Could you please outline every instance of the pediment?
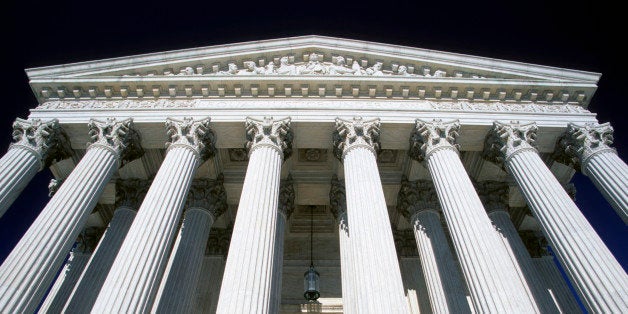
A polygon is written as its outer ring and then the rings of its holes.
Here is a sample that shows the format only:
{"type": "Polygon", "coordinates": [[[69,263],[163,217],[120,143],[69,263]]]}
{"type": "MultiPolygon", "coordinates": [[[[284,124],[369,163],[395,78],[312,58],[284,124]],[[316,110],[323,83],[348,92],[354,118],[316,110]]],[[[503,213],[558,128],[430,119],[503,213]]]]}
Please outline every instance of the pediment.
{"type": "Polygon", "coordinates": [[[492,97],[504,101],[498,94],[519,83],[519,90],[508,90],[514,100],[530,93],[533,102],[541,92],[564,100],[564,91],[568,93],[567,98],[583,104],[593,93],[600,75],[596,73],[564,69],[393,45],[318,36],[299,37],[240,43],[118,58],[31,69],[27,70],[33,89],[41,101],[69,96],[94,98],[133,95],[143,98],[143,94],[176,96],[180,94],[210,96],[214,91],[218,96],[232,90],[235,96],[242,95],[242,86],[251,96],[259,86],[266,91],[270,88],[291,94],[293,89],[300,93],[305,86],[309,93],[320,94],[319,87],[323,85],[334,95],[339,87],[354,95],[356,85],[359,93],[372,95],[380,93],[408,95],[412,92],[437,96],[443,92],[448,95],[469,97],[469,90],[474,90],[470,95],[486,100],[492,97]]]}

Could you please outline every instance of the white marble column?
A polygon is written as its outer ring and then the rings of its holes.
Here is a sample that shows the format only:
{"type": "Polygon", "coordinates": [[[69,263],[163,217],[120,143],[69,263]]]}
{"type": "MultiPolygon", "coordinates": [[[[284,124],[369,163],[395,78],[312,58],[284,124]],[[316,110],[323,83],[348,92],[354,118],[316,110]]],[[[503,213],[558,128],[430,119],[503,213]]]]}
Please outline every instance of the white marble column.
{"type": "Polygon", "coordinates": [[[417,120],[416,127],[411,139],[410,156],[426,164],[432,178],[457,256],[461,266],[474,306],[474,310],[480,312],[501,312],[522,313],[537,312],[536,306],[530,302],[506,251],[496,234],[476,191],[459,158],[456,140],[460,126],[458,120],[446,123],[439,120],[428,122],[417,120]]]}
{"type": "Polygon", "coordinates": [[[199,179],[194,181],[187,198],[185,215],[166,268],[152,311],[154,313],[192,313],[193,305],[203,260],[212,224],[227,208],[227,202],[225,190],[223,184],[224,179],[221,173],[216,180],[199,179]]]}
{"type": "Polygon", "coordinates": [[[84,230],[81,234],[75,246],[70,253],[67,261],[63,267],[56,280],[38,311],[38,313],[61,313],[66,302],[70,296],[89,260],[102,232],[101,228],[90,227],[84,230]]]}
{"type": "Polygon", "coordinates": [[[343,306],[343,313],[352,314],[357,313],[355,303],[357,295],[355,291],[354,276],[352,257],[352,252],[350,244],[349,229],[348,221],[346,211],[346,195],[344,183],[339,180],[335,174],[331,180],[330,198],[331,210],[338,223],[339,243],[341,266],[341,278],[343,306]]]}
{"type": "Polygon", "coordinates": [[[593,313],[613,313],[628,312],[628,276],[558,181],[543,162],[533,145],[537,129],[536,124],[503,123],[495,122],[492,130],[487,137],[485,147],[485,158],[503,163],[506,169],[514,178],[522,192],[532,212],[539,223],[549,242],[586,306],[593,313]]]}
{"type": "Polygon", "coordinates": [[[505,182],[487,181],[478,183],[479,195],[498,234],[503,244],[507,251],[514,266],[518,272],[520,279],[526,289],[531,302],[534,302],[542,313],[557,313],[560,311],[556,307],[548,294],[544,292],[542,280],[532,262],[530,255],[511,220],[508,210],[509,186],[505,182]]]}
{"type": "Polygon", "coordinates": [[[92,309],[92,313],[149,312],[168,259],[168,253],[175,238],[177,226],[183,210],[183,205],[196,170],[201,163],[212,155],[214,150],[214,134],[209,128],[209,118],[195,120],[186,117],[182,120],[168,118],[166,124],[168,139],[166,155],[141,205],[104,283],[92,309]]]}
{"type": "Polygon", "coordinates": [[[336,119],[336,131],[333,136],[334,142],[334,155],[344,163],[344,174],[346,189],[347,217],[350,223],[354,283],[356,287],[356,313],[406,313],[410,311],[406,300],[389,217],[377,164],[376,153],[379,149],[379,119],[365,120],[357,116],[353,120],[336,119]]]}
{"type": "Polygon", "coordinates": [[[67,301],[63,309],[67,313],[85,313],[89,312],[94,304],[102,286],[133,221],[136,215],[136,212],[147,191],[150,184],[148,181],[136,179],[120,180],[116,180],[116,207],[111,220],[104,234],[93,253],[92,257],[82,273],[77,283],[67,301]]]}
{"type": "Polygon", "coordinates": [[[13,132],[12,136],[14,141],[7,152],[0,160],[0,218],[3,215],[38,171],[51,164],[52,162],[70,157],[71,151],[66,135],[60,127],[56,119],[43,123],[40,119],[29,120],[18,119],[13,123],[13,132]]]}
{"type": "Polygon", "coordinates": [[[271,306],[270,313],[279,313],[281,304],[283,263],[284,247],[285,227],[289,218],[294,210],[295,195],[292,176],[288,174],[288,177],[280,182],[280,189],[278,205],[278,214],[276,231],[276,235],[273,266],[274,266],[273,273],[274,273],[272,285],[271,306]]]}
{"type": "Polygon", "coordinates": [[[570,122],[564,135],[558,141],[555,154],[559,162],[574,166],[588,176],[612,206],[625,223],[628,224],[628,165],[619,158],[615,149],[610,147],[613,141],[613,129],[609,123],[601,124],[593,124],[577,125],[570,122]]]}
{"type": "Polygon", "coordinates": [[[410,218],[410,222],[413,228],[416,244],[421,260],[422,272],[425,278],[431,307],[433,313],[471,313],[466,298],[464,282],[455,262],[440,220],[438,198],[431,182],[425,181],[419,181],[409,182],[404,176],[402,180],[397,202],[397,207],[405,216],[410,218]]]}
{"type": "Polygon", "coordinates": [[[291,152],[292,136],[290,129],[290,118],[275,120],[269,117],[262,120],[247,118],[246,122],[247,148],[249,152],[249,160],[231,240],[223,277],[217,309],[217,313],[223,314],[232,313],[269,313],[271,307],[272,287],[274,273],[275,247],[281,167],[283,161],[289,157],[291,152]]]}
{"type": "Polygon", "coordinates": [[[533,263],[543,281],[545,292],[551,297],[553,302],[561,313],[572,313],[574,314],[583,313],[575,298],[557,267],[552,256],[542,256],[537,258],[532,258],[533,263]]]}
{"type": "Polygon", "coordinates": [[[106,122],[91,120],[88,125],[92,142],[85,155],[52,198],[4,262],[0,268],[0,312],[33,312],[37,306],[51,283],[100,196],[106,184],[122,162],[137,158],[143,152],[139,146],[139,138],[137,133],[133,131],[131,118],[117,123],[116,119],[110,119],[106,122]]]}

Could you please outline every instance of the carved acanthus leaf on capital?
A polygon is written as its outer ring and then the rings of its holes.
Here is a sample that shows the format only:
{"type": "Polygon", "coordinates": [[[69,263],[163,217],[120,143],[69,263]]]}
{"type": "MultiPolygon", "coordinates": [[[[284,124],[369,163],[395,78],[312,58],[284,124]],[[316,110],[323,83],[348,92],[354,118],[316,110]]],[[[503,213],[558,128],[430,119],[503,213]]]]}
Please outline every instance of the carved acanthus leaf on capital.
{"type": "Polygon", "coordinates": [[[213,217],[215,219],[224,213],[228,209],[226,191],[224,187],[224,176],[221,172],[215,180],[207,179],[198,179],[194,180],[188,194],[186,201],[186,208],[201,208],[207,210],[213,217]]]}
{"type": "Polygon", "coordinates": [[[195,121],[192,117],[185,117],[181,120],[173,118],[167,118],[165,123],[169,140],[166,144],[166,148],[168,149],[179,146],[185,147],[193,150],[201,161],[205,161],[215,154],[215,135],[209,125],[210,121],[209,117],[195,121]]]}
{"type": "Polygon", "coordinates": [[[62,179],[53,179],[55,178],[51,179],[48,186],[49,192],[48,196],[51,197],[53,197],[56,192],[57,192],[64,180],[62,179]]]}
{"type": "Polygon", "coordinates": [[[120,179],[116,181],[116,208],[122,207],[122,206],[137,210],[140,206],[152,182],[148,180],[134,179],[120,179]]]}
{"type": "Polygon", "coordinates": [[[346,192],[344,182],[340,181],[337,176],[334,174],[331,181],[331,186],[329,194],[330,205],[330,209],[334,217],[339,220],[344,213],[346,213],[347,204],[346,203],[346,192]]]}
{"type": "Polygon", "coordinates": [[[77,239],[73,252],[86,253],[92,253],[95,249],[104,231],[103,228],[95,227],[86,227],[80,234],[77,239]]]}
{"type": "Polygon", "coordinates": [[[279,212],[283,214],[287,219],[289,219],[294,210],[295,206],[295,192],[292,177],[290,173],[287,178],[281,181],[280,186],[279,193],[278,208],[279,212]]]}
{"type": "Polygon", "coordinates": [[[508,208],[509,193],[510,189],[507,183],[503,182],[495,181],[483,181],[475,184],[480,198],[484,206],[485,210],[489,213],[495,211],[503,211],[508,212],[509,206],[508,208]]]}
{"type": "Polygon", "coordinates": [[[504,162],[508,160],[512,156],[517,153],[525,151],[532,151],[537,152],[534,146],[538,129],[535,122],[522,124],[517,121],[512,121],[509,123],[503,123],[495,121],[485,140],[483,155],[485,159],[499,164],[503,167],[504,162]]]}
{"type": "Polygon", "coordinates": [[[43,123],[40,119],[26,120],[18,118],[13,124],[13,131],[12,136],[14,141],[10,147],[21,147],[29,150],[36,154],[41,163],[42,168],[45,166],[49,166],[56,161],[65,159],[70,157],[72,152],[67,136],[59,124],[57,118],[43,123]]]}
{"type": "Polygon", "coordinates": [[[524,231],[519,231],[519,235],[525,246],[532,258],[539,258],[545,256],[552,256],[548,248],[548,243],[545,237],[534,232],[529,230],[522,230],[524,231]]]}
{"type": "Polygon", "coordinates": [[[437,194],[432,182],[426,180],[408,181],[408,177],[402,176],[401,185],[398,195],[397,202],[397,210],[406,218],[411,219],[416,214],[422,211],[429,210],[434,210],[436,211],[440,210],[440,205],[437,194]]]}
{"type": "Polygon", "coordinates": [[[266,117],[262,120],[247,117],[245,122],[246,138],[247,142],[245,146],[250,155],[253,150],[257,147],[266,146],[275,148],[282,154],[284,162],[292,155],[292,149],[293,133],[290,127],[291,117],[276,120],[271,117],[266,117]]]}
{"type": "Polygon", "coordinates": [[[368,120],[365,120],[361,117],[354,117],[353,120],[347,120],[339,118],[335,118],[336,124],[336,130],[333,134],[334,150],[334,155],[341,161],[343,161],[344,155],[352,149],[356,147],[364,147],[372,151],[376,156],[380,149],[379,134],[380,136],[380,119],[376,118],[368,120]]]}
{"type": "Polygon", "coordinates": [[[116,153],[121,164],[121,166],[128,162],[141,157],[145,153],[140,144],[140,138],[139,133],[134,129],[132,117],[118,122],[115,118],[107,118],[107,122],[91,118],[88,124],[90,140],[90,144],[88,144],[88,150],[93,147],[99,146],[104,147],[116,153]]]}
{"type": "Polygon", "coordinates": [[[231,236],[233,230],[231,226],[227,228],[212,228],[209,235],[205,254],[208,255],[225,255],[228,253],[231,236]]]}
{"type": "Polygon", "coordinates": [[[420,162],[426,161],[430,157],[432,153],[442,149],[451,149],[458,152],[459,146],[456,142],[459,134],[460,125],[459,120],[444,122],[440,119],[435,119],[430,122],[417,119],[415,127],[411,135],[410,140],[409,156],[414,159],[420,162]]]}
{"type": "Polygon", "coordinates": [[[613,129],[609,123],[600,124],[588,123],[584,125],[578,125],[571,122],[567,127],[566,132],[561,136],[557,142],[556,148],[553,156],[557,161],[573,167],[580,170],[588,161],[593,156],[602,152],[616,152],[614,148],[610,147],[613,142],[613,129]]]}

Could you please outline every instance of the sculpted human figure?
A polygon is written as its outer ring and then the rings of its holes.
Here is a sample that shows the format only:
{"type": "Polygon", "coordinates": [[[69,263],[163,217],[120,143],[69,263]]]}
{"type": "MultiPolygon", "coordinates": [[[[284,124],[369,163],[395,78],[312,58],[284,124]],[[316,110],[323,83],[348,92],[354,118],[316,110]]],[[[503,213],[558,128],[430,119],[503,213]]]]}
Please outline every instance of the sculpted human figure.
{"type": "Polygon", "coordinates": [[[318,54],[314,53],[313,53],[309,55],[309,60],[305,68],[301,69],[300,74],[325,74],[327,73],[327,69],[325,65],[320,62],[319,59],[318,54]]]}
{"type": "Polygon", "coordinates": [[[284,74],[282,75],[289,74],[294,74],[296,73],[295,69],[296,69],[295,65],[291,64],[289,64],[289,60],[287,56],[283,56],[285,57],[280,58],[280,65],[278,69],[276,70],[277,74],[284,74]]]}
{"type": "Polygon", "coordinates": [[[241,70],[236,74],[241,75],[255,75],[264,74],[266,70],[262,67],[257,67],[254,61],[245,61],[244,64],[244,69],[241,70]]]}
{"type": "Polygon", "coordinates": [[[371,67],[366,69],[366,74],[368,75],[377,76],[381,76],[383,75],[382,68],[383,65],[382,62],[377,62],[371,67]]]}
{"type": "Polygon", "coordinates": [[[238,68],[236,64],[234,63],[229,63],[228,66],[228,70],[226,71],[220,71],[214,74],[219,75],[234,75],[238,74],[238,68]]]}
{"type": "Polygon", "coordinates": [[[267,64],[265,68],[265,72],[264,72],[266,75],[277,74],[275,67],[275,65],[273,61],[271,61],[267,64]]]}
{"type": "Polygon", "coordinates": [[[187,67],[183,69],[182,69],[178,75],[186,75],[184,76],[190,75],[194,75],[194,69],[191,67],[187,67]]]}
{"type": "Polygon", "coordinates": [[[341,74],[339,75],[347,74],[351,74],[355,73],[356,70],[352,68],[349,68],[346,66],[344,57],[340,56],[336,57],[335,63],[330,66],[329,69],[329,73],[332,74],[341,74]]]}
{"type": "Polygon", "coordinates": [[[437,70],[435,71],[433,76],[436,77],[444,77],[446,76],[446,72],[441,70],[437,70]]]}
{"type": "Polygon", "coordinates": [[[401,76],[417,76],[414,74],[408,73],[407,71],[407,67],[403,65],[399,66],[397,74],[401,76]]]}
{"type": "Polygon", "coordinates": [[[357,76],[366,74],[365,73],[365,72],[361,67],[357,61],[358,60],[354,60],[352,64],[352,70],[354,71],[353,74],[357,76]]]}

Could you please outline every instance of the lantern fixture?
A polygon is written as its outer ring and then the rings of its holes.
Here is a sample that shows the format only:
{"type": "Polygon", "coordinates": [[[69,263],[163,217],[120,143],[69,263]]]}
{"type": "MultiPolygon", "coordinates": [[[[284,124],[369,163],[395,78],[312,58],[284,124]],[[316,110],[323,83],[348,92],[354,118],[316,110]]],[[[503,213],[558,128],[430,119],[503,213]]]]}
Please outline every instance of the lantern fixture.
{"type": "Polygon", "coordinates": [[[310,302],[314,302],[320,297],[319,286],[319,279],[320,275],[315,269],[313,263],[313,211],[316,206],[312,205],[310,207],[310,265],[309,269],[305,272],[304,277],[304,298],[310,302]]]}

